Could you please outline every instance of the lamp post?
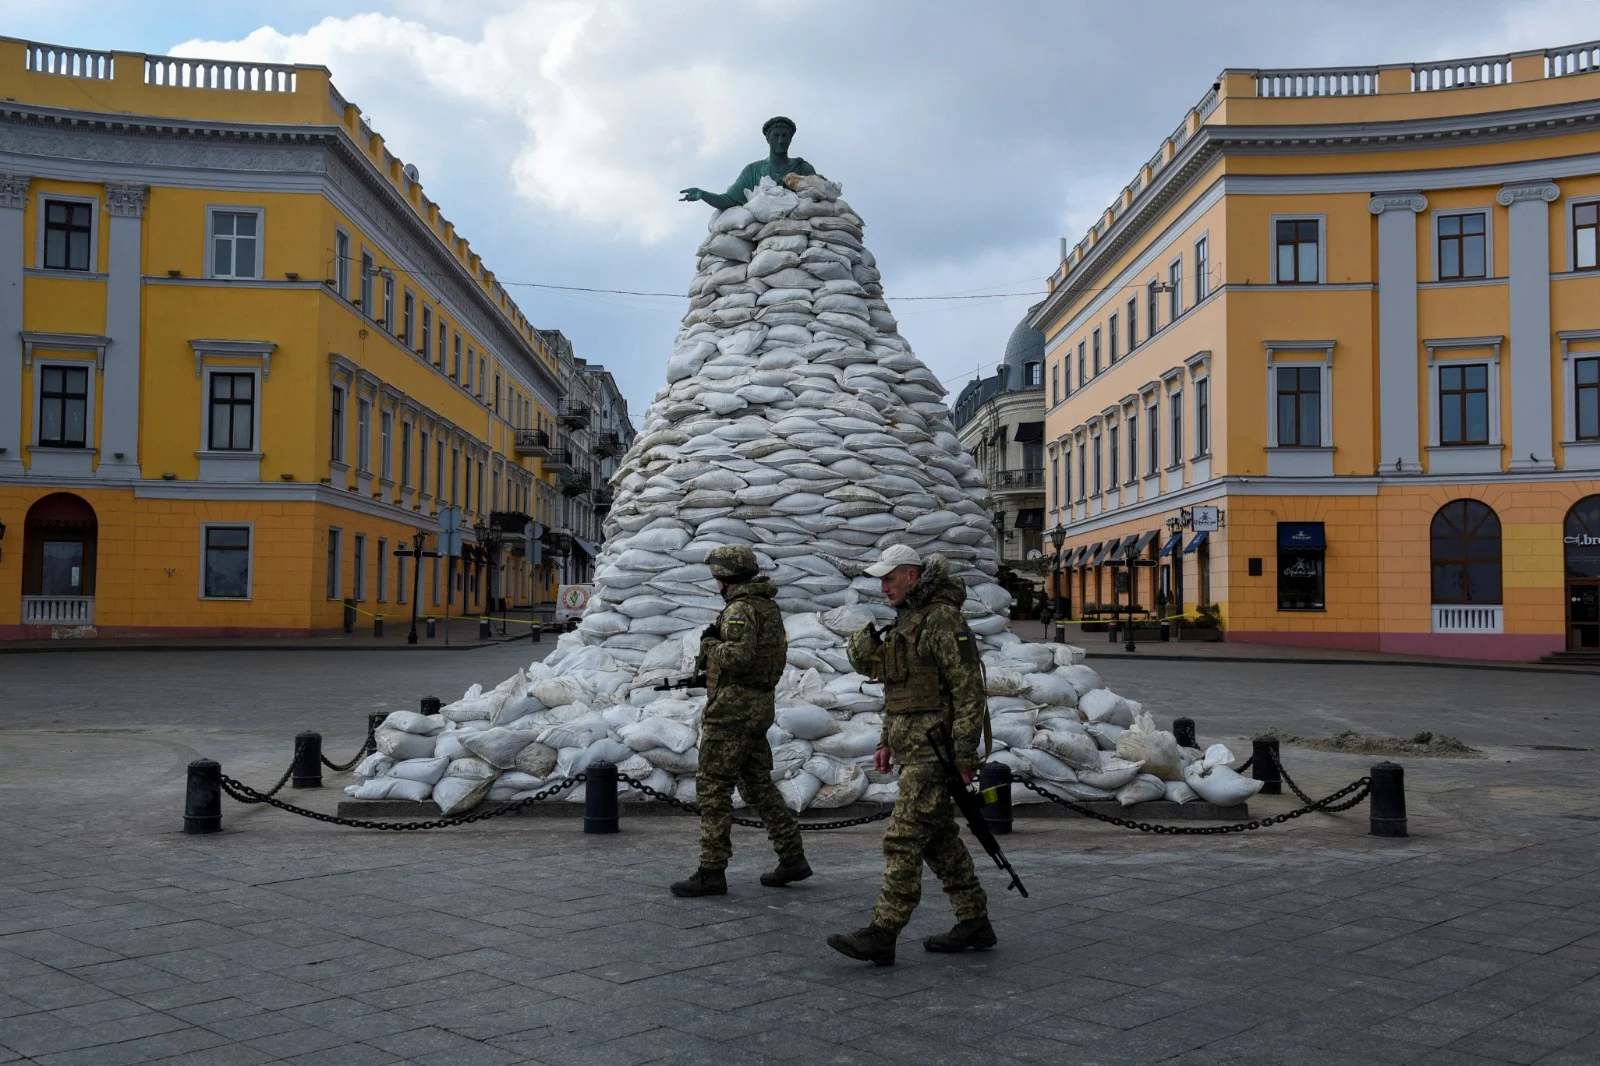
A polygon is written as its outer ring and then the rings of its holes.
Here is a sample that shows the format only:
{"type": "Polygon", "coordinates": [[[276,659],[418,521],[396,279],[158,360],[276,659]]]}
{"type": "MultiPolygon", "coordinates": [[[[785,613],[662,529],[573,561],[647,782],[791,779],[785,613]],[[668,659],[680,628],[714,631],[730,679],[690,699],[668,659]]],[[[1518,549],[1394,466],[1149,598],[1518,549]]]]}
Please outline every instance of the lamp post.
{"type": "Polygon", "coordinates": [[[1050,530],[1049,535],[1055,549],[1054,564],[1054,583],[1055,599],[1054,614],[1058,627],[1062,625],[1061,620],[1064,613],[1063,608],[1061,555],[1066,536],[1064,525],[1059,522],[1050,530]]]}
{"type": "Polygon", "coordinates": [[[421,560],[425,557],[439,557],[442,553],[438,551],[426,551],[423,546],[427,535],[419,531],[413,534],[413,545],[411,549],[396,549],[393,554],[398,557],[409,557],[413,559],[414,567],[412,590],[412,601],[411,624],[407,639],[408,645],[416,645],[418,641],[417,623],[420,600],[420,570],[421,560]]]}

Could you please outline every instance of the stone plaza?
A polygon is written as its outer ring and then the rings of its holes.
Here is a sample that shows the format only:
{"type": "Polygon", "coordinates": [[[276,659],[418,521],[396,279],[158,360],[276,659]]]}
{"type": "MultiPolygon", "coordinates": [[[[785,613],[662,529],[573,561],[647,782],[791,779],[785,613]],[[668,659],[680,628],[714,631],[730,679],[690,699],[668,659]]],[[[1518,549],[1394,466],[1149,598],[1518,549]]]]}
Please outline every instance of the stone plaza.
{"type": "MultiPolygon", "coordinates": [[[[881,874],[880,825],[812,835],[814,879],[780,891],[755,882],[772,859],[759,833],[737,830],[728,897],[676,901],[664,887],[692,867],[696,826],[689,818],[625,819],[619,836],[584,836],[581,818],[503,818],[425,834],[363,832],[226,801],[221,835],[181,834],[185,764],[211,756],[232,776],[265,788],[287,767],[295,732],[315,728],[335,762],[355,753],[369,712],[414,708],[422,695],[452,698],[472,682],[495,683],[550,645],[516,643],[443,654],[242,651],[88,651],[0,656],[8,712],[0,736],[0,838],[9,856],[0,880],[0,1063],[571,1063],[791,1063],[1576,1064],[1600,1061],[1600,788],[1592,773],[1594,674],[1435,666],[1165,661],[1100,653],[1088,663],[1167,726],[1176,713],[1195,718],[1202,743],[1226,742],[1243,758],[1252,736],[1270,727],[1309,737],[1347,730],[1403,737],[1424,730],[1461,737],[1484,758],[1406,760],[1410,838],[1369,837],[1365,808],[1217,838],[1154,836],[1072,818],[1020,818],[1004,846],[1033,895],[1020,900],[980,861],[1001,945],[985,955],[926,955],[917,940],[950,924],[948,907],[931,881],[893,969],[864,968],[826,949],[824,935],[863,924],[881,874]]],[[[1322,796],[1363,775],[1374,759],[1284,745],[1283,764],[1310,794],[1322,796]]],[[[292,801],[331,812],[348,777],[329,773],[324,790],[283,793],[292,801]]],[[[1252,818],[1298,807],[1289,794],[1252,799],[1252,818]]]]}

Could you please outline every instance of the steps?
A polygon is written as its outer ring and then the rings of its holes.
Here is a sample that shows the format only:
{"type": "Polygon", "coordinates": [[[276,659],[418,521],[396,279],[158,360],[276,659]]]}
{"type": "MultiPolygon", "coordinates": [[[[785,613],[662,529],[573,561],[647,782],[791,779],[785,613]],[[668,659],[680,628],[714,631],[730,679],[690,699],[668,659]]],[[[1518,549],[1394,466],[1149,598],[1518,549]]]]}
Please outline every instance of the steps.
{"type": "Polygon", "coordinates": [[[1600,667],[1600,650],[1564,651],[1552,653],[1541,658],[1540,663],[1554,665],[1579,666],[1589,666],[1600,667]]]}

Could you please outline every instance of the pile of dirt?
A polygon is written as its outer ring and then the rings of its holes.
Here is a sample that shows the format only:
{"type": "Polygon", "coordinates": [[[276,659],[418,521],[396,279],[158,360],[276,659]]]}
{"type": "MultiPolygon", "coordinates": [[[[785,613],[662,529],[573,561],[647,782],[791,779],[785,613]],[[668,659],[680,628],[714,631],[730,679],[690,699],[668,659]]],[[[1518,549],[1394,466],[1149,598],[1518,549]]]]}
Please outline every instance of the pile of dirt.
{"type": "Polygon", "coordinates": [[[1420,733],[1411,738],[1380,737],[1349,730],[1324,738],[1309,738],[1297,736],[1278,729],[1271,729],[1265,735],[1279,740],[1281,744],[1292,744],[1317,750],[1343,754],[1456,758],[1482,758],[1485,753],[1468,745],[1457,738],[1429,732],[1420,733]]]}

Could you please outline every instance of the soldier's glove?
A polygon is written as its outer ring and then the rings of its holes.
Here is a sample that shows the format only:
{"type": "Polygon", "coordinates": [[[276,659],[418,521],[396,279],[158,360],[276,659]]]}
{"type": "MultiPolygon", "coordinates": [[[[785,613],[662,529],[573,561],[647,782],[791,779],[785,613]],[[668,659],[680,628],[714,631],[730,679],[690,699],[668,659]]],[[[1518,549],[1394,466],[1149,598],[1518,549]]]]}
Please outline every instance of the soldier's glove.
{"type": "Polygon", "coordinates": [[[714,622],[703,629],[701,637],[702,642],[709,640],[722,640],[722,635],[719,625],[714,622]]]}

